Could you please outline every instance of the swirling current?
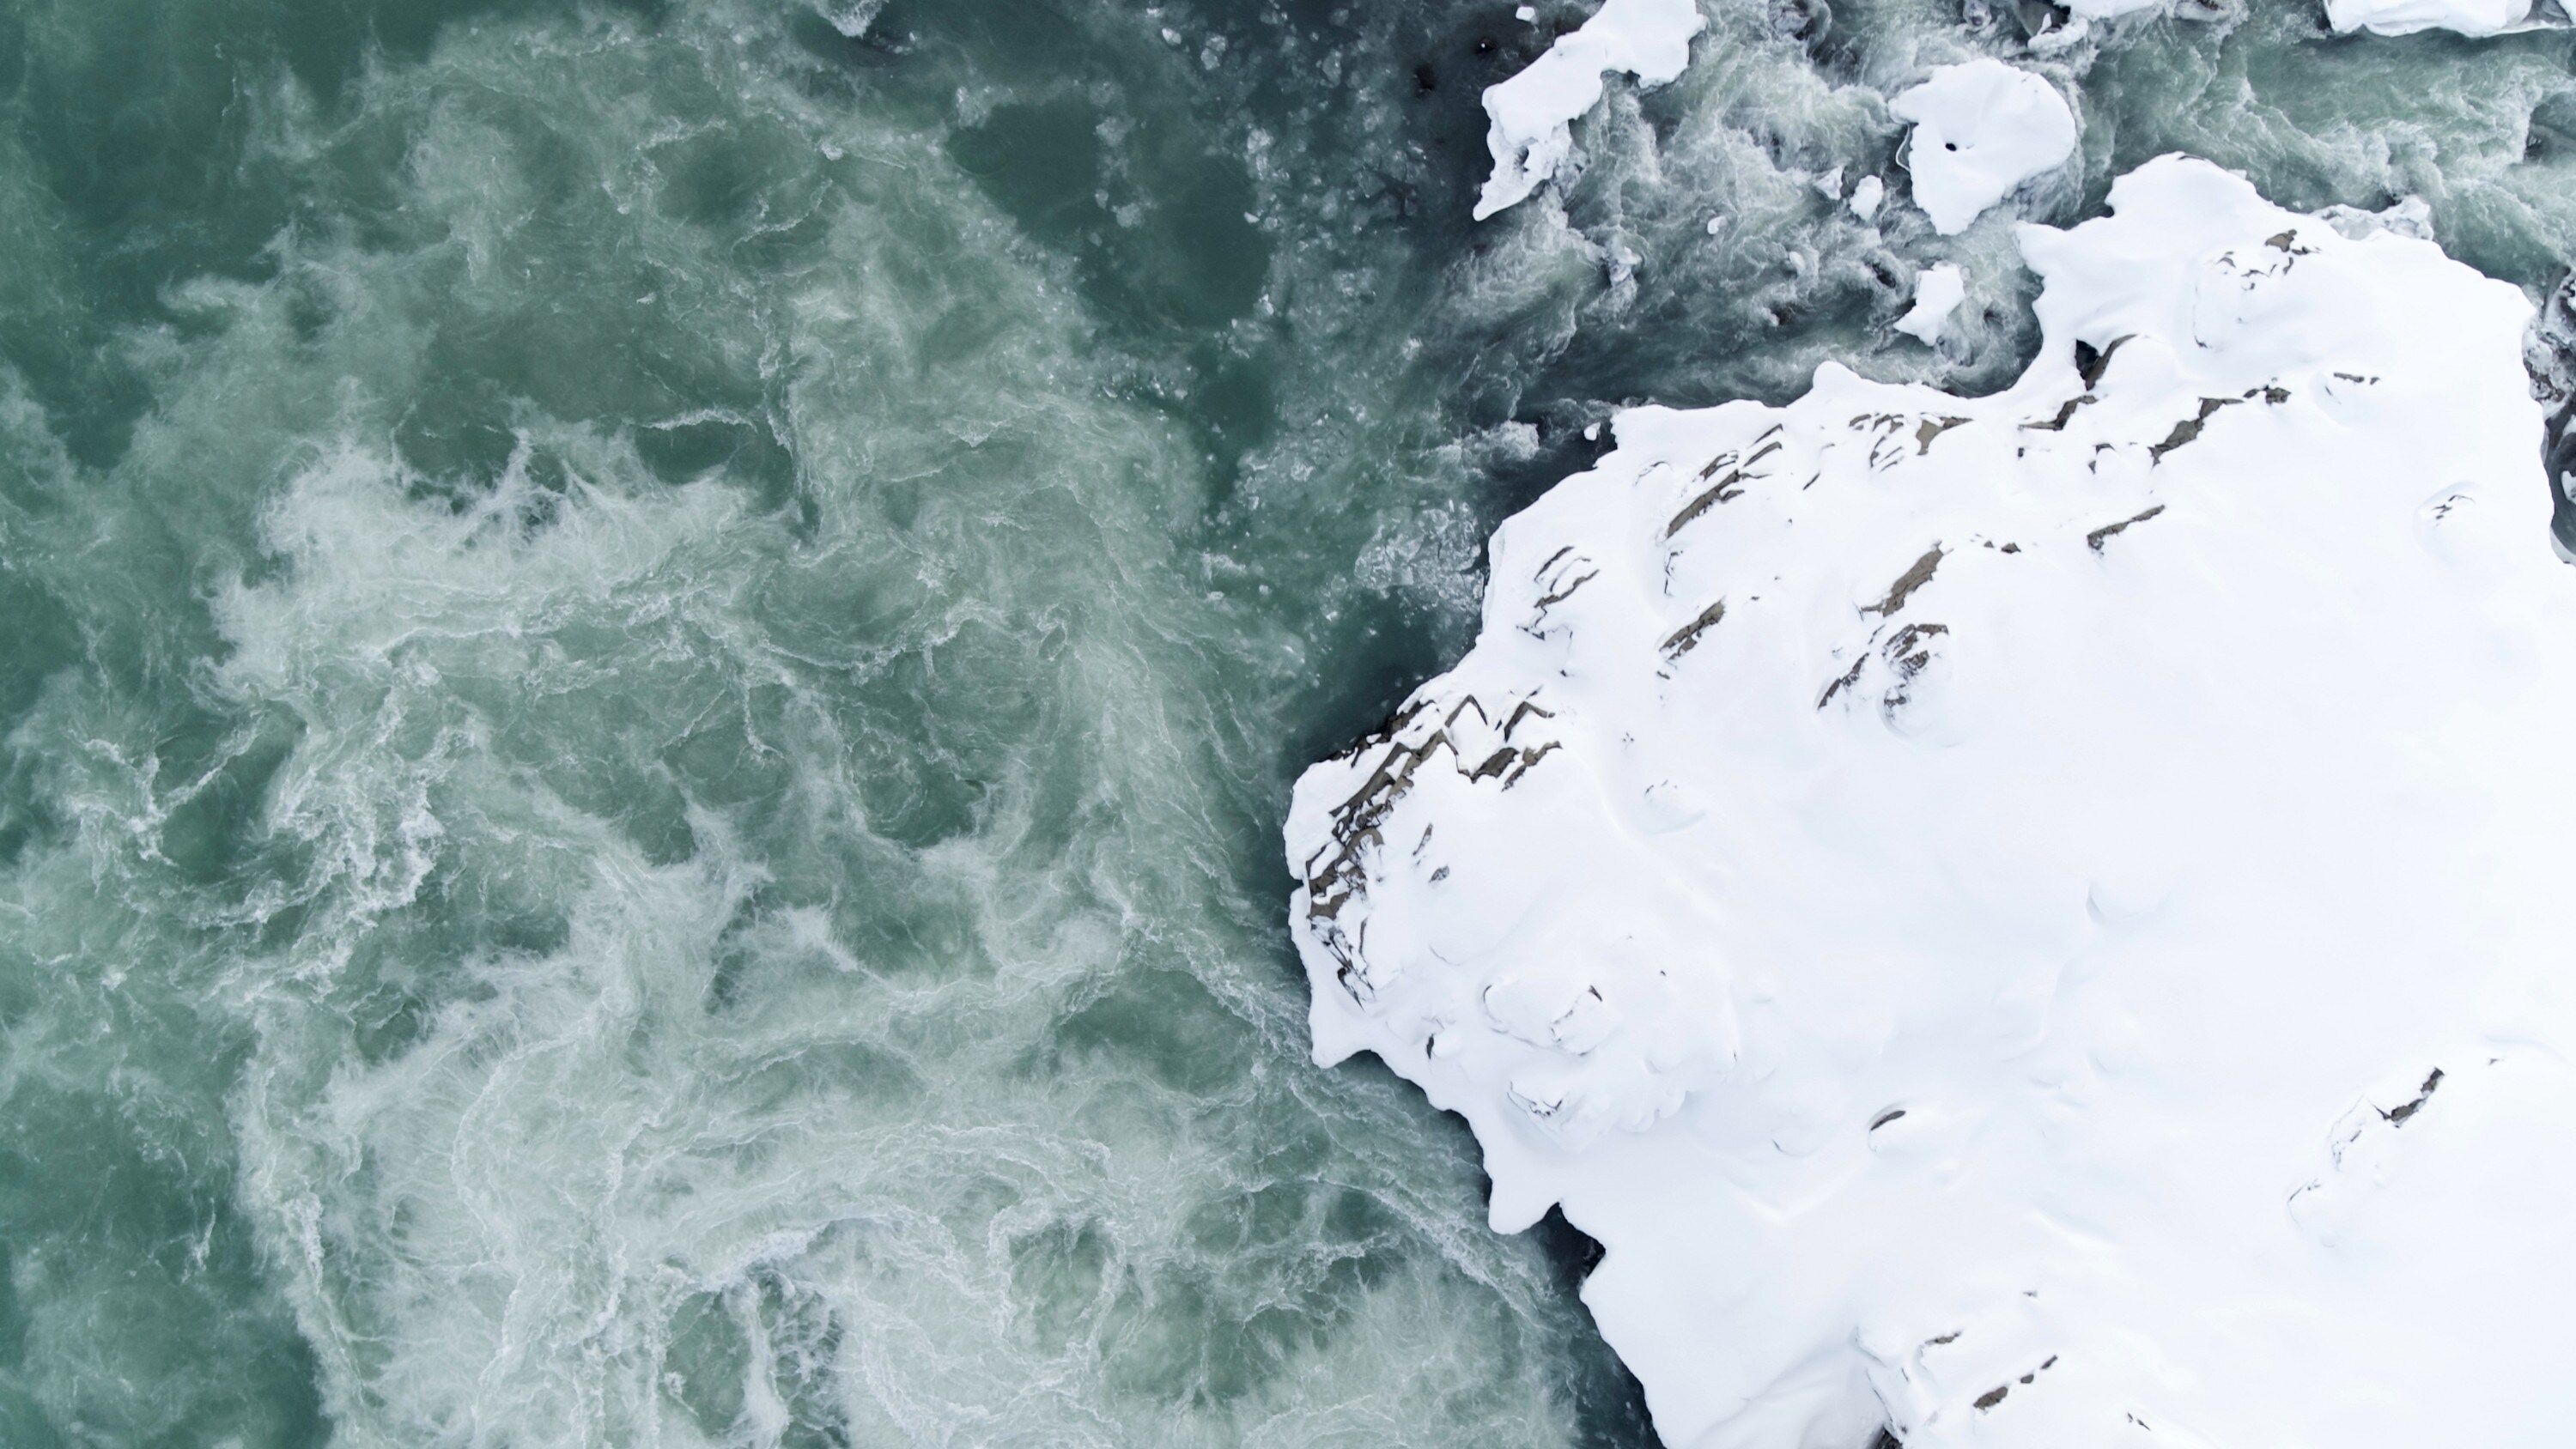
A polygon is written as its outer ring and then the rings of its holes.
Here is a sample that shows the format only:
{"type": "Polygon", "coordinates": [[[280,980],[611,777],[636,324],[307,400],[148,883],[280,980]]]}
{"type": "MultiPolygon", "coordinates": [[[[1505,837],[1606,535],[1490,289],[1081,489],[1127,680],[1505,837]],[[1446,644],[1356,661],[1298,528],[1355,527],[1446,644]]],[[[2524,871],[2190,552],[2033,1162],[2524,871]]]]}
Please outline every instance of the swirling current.
{"type": "Polygon", "coordinates": [[[2077,98],[2082,159],[2023,213],[2071,223],[2139,160],[2187,148],[2303,209],[2421,199],[2452,254],[2543,296],[2576,248],[2576,86],[2569,35],[2332,37],[2314,3],[2178,3],[2032,61],[2025,40],[2063,12],[1958,0],[1710,0],[1690,71],[1659,91],[1614,84],[1563,190],[1471,225],[1486,160],[1478,97],[1591,7],[1325,0],[4,0],[0,42],[0,1445],[52,1446],[1643,1445],[1653,1431],[1575,1297],[1588,1246],[1569,1230],[1489,1234],[1472,1141],[1380,1068],[1312,1068],[1275,844],[1288,782],[1464,649],[1490,526],[1593,454],[1615,405],[1794,397],[1820,360],[1976,390],[2013,376],[2035,338],[2005,216],[1943,239],[1905,202],[1886,96],[1936,62],[2010,53],[2077,98]],[[1941,351],[1890,334],[1918,267],[1950,257],[1976,279],[1941,351]],[[1886,174],[1898,192],[1873,226],[1829,196],[1830,175],[1886,174]]]}

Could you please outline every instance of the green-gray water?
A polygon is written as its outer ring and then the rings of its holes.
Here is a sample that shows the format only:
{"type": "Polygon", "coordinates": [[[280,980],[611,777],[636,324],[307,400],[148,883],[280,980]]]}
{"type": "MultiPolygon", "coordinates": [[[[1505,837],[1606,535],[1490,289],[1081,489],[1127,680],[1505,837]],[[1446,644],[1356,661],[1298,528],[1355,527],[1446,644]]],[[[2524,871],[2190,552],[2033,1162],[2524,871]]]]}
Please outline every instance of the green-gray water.
{"type": "MultiPolygon", "coordinates": [[[[1899,137],[1875,94],[2022,30],[2009,6],[1713,0],[1691,73],[1641,100],[1623,88],[1580,134],[1593,162],[1565,199],[1466,224],[1484,164],[1477,96],[1588,7],[1235,0],[1086,5],[1039,0],[4,0],[0,21],[0,1445],[1644,1445],[1643,1408],[1576,1303],[1583,1243],[1487,1233],[1472,1142],[1380,1070],[1310,1068],[1274,841],[1287,782],[1465,644],[1484,531],[1590,452],[1582,430],[1621,400],[1791,396],[1820,359],[1985,388],[2017,371],[2030,331],[2000,223],[1945,244],[1898,200],[1875,233],[1823,198],[1812,173],[1887,171],[1899,137]],[[1884,336],[1918,264],[1946,254],[1981,262],[1965,345],[1947,360],[1884,336]]],[[[2303,2],[2135,24],[2084,74],[2085,180],[2048,214],[2082,216],[2117,172],[2167,148],[2210,154],[2302,208],[2424,194],[2454,254],[2539,292],[2576,248],[2576,88],[2566,36],[2331,40],[2303,2]]]]}

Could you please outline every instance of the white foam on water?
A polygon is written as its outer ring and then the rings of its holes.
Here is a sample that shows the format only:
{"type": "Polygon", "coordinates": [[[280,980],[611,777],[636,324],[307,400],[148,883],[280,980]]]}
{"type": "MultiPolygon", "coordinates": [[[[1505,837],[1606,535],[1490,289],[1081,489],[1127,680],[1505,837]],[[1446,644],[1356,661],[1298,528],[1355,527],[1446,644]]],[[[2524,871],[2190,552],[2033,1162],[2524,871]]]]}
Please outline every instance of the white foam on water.
{"type": "MultiPolygon", "coordinates": [[[[1481,1232],[1472,1163],[1451,1127],[1383,1085],[1326,1086],[1272,1064],[1295,1052],[1299,1003],[1270,946],[1274,925],[1233,880],[1247,800],[1279,774],[1265,700],[1298,698],[1301,641],[1226,600],[1254,588],[1177,543],[1207,506],[1204,456],[1140,388],[1072,283],[943,153],[942,138],[738,62],[731,28],[697,16],[661,32],[498,26],[352,84],[351,107],[404,141],[398,191],[415,236],[289,235],[272,281],[182,288],[195,334],[158,341],[155,403],[117,476],[85,479],[84,505],[172,498],[94,533],[187,536],[209,655],[185,675],[201,709],[242,724],[206,777],[268,740],[279,758],[245,802],[240,892],[170,881],[156,845],[188,781],[153,775],[148,716],[66,692],[30,730],[110,745],[59,752],[67,838],[10,865],[8,919],[152,924],[110,957],[232,1056],[206,1097],[267,1282],[259,1307],[292,1325],[337,1443],[1282,1445],[1395,1438],[1547,1446],[1579,1435],[1563,1350],[1579,1323],[1542,1254],[1481,1232]],[[615,212],[616,251],[692,319],[688,335],[776,388],[719,405],[692,375],[665,415],[625,429],[549,415],[584,380],[543,328],[588,308],[679,352],[594,252],[564,267],[564,206],[615,212]],[[497,317],[523,332],[557,391],[512,397],[515,444],[497,478],[427,472],[394,444],[446,347],[497,317]],[[641,451],[660,432],[761,424],[796,444],[784,500],[732,459],[660,477],[641,451]],[[694,95],[692,65],[749,97],[717,120],[666,121],[649,98],[694,95]],[[747,189],[748,241],[685,184],[707,156],[747,189]],[[221,486],[241,537],[202,537],[190,503],[221,486]],[[757,245],[797,249],[768,271],[735,264],[757,245]]],[[[1385,586],[1472,610],[1473,519],[1424,526],[1386,489],[1374,558],[1385,586]]],[[[48,1301],[46,1409],[69,1416],[101,1358],[48,1301]]],[[[1490,440],[1497,458],[1526,455],[1526,428],[1490,440]]]]}

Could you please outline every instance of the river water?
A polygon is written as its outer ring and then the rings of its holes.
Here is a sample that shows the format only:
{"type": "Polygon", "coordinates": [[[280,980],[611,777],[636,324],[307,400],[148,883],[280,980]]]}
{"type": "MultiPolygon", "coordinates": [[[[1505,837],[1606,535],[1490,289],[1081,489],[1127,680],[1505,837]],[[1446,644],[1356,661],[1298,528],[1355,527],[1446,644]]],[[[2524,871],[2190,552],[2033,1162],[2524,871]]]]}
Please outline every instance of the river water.
{"type": "MultiPolygon", "coordinates": [[[[1620,402],[1793,397],[1819,360],[1983,390],[2015,374],[2034,335],[2003,222],[1937,239],[1898,192],[1874,230],[1827,198],[1820,176],[1901,175],[1880,94],[1939,62],[2016,48],[2045,10],[1910,0],[1712,0],[1690,73],[1643,98],[1622,86],[1579,134],[1591,163],[1563,195],[1469,225],[1485,163],[1478,98],[1589,7],[1241,0],[1089,5],[1063,0],[5,0],[0,20],[0,1445],[1644,1445],[1643,1406],[1575,1299],[1588,1246],[1563,1227],[1490,1235],[1471,1139],[1378,1067],[1311,1068],[1276,841],[1288,781],[1465,648],[1489,527],[1605,444],[1585,434],[1620,402]],[[1918,266],[1949,257],[1975,279],[1948,353],[1888,335],[1918,266]]],[[[2423,197],[2453,254],[2541,294],[2576,247],[2576,89],[2568,37],[2332,39],[2306,3],[2154,17],[2058,61],[2085,121],[2082,177],[2032,201],[2044,220],[2085,216],[2117,172],[2170,148],[2211,155],[2299,208],[2423,197]]]]}

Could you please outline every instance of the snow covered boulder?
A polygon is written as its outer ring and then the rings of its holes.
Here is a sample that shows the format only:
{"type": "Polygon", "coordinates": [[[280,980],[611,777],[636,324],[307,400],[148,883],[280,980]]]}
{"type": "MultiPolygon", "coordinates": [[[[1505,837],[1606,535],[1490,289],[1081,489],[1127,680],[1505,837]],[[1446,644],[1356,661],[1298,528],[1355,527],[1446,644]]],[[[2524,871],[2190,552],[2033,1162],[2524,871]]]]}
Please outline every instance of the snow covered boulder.
{"type": "Polygon", "coordinates": [[[2576,1184],[2576,956],[2564,910],[2576,847],[2558,775],[2576,719],[2576,572],[2553,557],[2518,293],[2395,233],[2348,238],[2204,163],[2166,157],[2118,182],[2109,218],[2021,232],[2046,344],[2015,387],[1974,400],[1824,369],[1798,402],[1620,414],[1614,451],[1498,530],[1479,642],[1377,732],[1299,781],[1286,835],[1318,1062],[1370,1051],[1473,1125],[1491,1175],[1493,1225],[1518,1230],[1555,1205],[1607,1249],[1583,1294],[1675,1449],[1865,1445],[1883,1424],[1913,1449],[2302,1445],[2348,1449],[2558,1445],[2570,1423],[2576,1260],[2560,1243],[2576,1184]]]}
{"type": "Polygon", "coordinates": [[[2057,168],[2073,155],[2077,141],[2076,121],[2064,98],[2045,78],[1989,58],[1935,69],[1927,81],[1898,94],[1890,103],[1891,112],[1915,126],[1906,152],[1916,200],[1943,235],[1959,232],[2022,184],[2057,168]]]}
{"type": "Polygon", "coordinates": [[[1915,337],[1927,344],[1937,343],[1951,316],[1965,299],[1965,276],[1961,269],[1953,263],[1940,263],[1918,272],[1912,307],[1894,325],[1896,330],[1915,337]]]}

